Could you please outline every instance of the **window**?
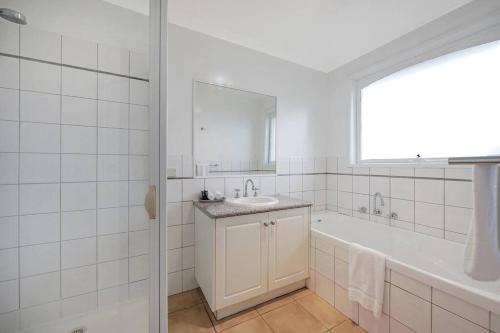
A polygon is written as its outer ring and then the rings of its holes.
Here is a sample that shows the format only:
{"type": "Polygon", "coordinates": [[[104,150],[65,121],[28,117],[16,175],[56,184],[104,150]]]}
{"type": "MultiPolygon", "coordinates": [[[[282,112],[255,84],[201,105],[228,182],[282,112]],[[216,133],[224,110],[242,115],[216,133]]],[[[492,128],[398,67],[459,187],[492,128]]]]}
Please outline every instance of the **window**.
{"type": "Polygon", "coordinates": [[[276,117],[276,113],[268,113],[266,121],[266,151],[265,149],[266,156],[265,160],[267,164],[271,164],[275,163],[276,159],[275,154],[275,145],[276,117]]]}
{"type": "Polygon", "coordinates": [[[479,156],[500,154],[500,41],[462,50],[412,66],[388,76],[361,89],[357,120],[358,124],[358,161],[383,160],[439,159],[455,156],[479,156]]]}

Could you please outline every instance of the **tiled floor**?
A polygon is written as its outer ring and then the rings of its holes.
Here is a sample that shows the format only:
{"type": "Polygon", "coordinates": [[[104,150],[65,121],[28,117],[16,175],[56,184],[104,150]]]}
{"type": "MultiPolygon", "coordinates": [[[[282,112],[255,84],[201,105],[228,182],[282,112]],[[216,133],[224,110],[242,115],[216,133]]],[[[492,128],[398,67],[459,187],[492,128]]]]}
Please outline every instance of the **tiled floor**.
{"type": "Polygon", "coordinates": [[[198,289],[169,297],[169,333],[214,333],[218,332],[231,333],[320,333],[328,332],[335,333],[361,333],[365,331],[353,323],[345,316],[319,297],[308,290],[304,289],[288,294],[221,320],[217,321],[205,303],[200,291],[198,289]]]}

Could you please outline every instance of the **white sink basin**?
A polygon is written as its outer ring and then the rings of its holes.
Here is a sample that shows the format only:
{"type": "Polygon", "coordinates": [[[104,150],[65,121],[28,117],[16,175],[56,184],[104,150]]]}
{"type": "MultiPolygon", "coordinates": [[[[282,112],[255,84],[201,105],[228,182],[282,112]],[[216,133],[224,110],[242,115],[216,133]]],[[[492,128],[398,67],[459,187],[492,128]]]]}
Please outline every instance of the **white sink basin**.
{"type": "Polygon", "coordinates": [[[270,206],[278,203],[280,201],[276,198],[267,196],[260,196],[256,197],[249,197],[231,198],[227,198],[226,201],[229,204],[237,206],[248,207],[261,207],[270,206]]]}

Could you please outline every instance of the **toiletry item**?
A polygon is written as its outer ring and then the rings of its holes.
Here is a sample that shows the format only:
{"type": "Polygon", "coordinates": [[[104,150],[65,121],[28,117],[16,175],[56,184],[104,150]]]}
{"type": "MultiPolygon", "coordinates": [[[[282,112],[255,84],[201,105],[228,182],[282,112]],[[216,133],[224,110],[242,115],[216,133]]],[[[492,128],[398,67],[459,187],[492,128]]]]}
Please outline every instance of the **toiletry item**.
{"type": "Polygon", "coordinates": [[[221,200],[223,197],[221,193],[222,192],[217,191],[213,194],[215,195],[215,199],[217,200],[221,200]]]}
{"type": "Polygon", "coordinates": [[[207,198],[210,200],[214,200],[215,198],[215,196],[212,192],[208,191],[207,198]]]}
{"type": "Polygon", "coordinates": [[[200,195],[201,200],[209,200],[208,195],[208,191],[206,190],[202,190],[201,193],[201,197],[200,195]]]}

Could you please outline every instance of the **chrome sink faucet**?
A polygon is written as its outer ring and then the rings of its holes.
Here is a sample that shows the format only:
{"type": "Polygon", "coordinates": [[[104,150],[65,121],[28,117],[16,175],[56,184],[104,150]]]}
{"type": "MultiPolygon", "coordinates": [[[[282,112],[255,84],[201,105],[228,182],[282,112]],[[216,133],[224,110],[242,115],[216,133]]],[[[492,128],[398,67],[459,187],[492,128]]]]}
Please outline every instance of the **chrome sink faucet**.
{"type": "Polygon", "coordinates": [[[256,188],[252,179],[247,179],[245,183],[244,190],[243,198],[244,197],[248,197],[248,185],[250,182],[252,186],[252,190],[254,191],[254,196],[257,196],[256,188]]]}
{"type": "Polygon", "coordinates": [[[376,215],[382,215],[382,210],[378,208],[377,207],[377,197],[380,197],[380,205],[383,206],[384,206],[384,200],[381,193],[380,192],[376,192],[373,197],[373,214],[376,215]]]}

